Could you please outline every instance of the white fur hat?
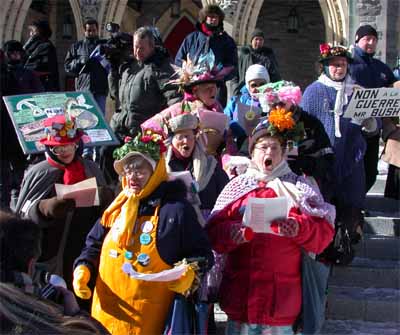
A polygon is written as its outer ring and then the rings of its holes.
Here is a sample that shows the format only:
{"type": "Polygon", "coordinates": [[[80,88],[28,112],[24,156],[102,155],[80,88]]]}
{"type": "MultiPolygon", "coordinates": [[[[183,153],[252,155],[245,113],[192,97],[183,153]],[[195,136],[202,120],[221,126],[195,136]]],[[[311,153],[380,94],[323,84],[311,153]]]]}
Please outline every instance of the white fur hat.
{"type": "Polygon", "coordinates": [[[256,64],[250,65],[246,72],[245,79],[246,83],[246,87],[249,89],[248,84],[251,80],[260,79],[261,79],[265,80],[267,84],[268,83],[270,82],[270,77],[268,72],[266,68],[262,65],[256,64]]]}

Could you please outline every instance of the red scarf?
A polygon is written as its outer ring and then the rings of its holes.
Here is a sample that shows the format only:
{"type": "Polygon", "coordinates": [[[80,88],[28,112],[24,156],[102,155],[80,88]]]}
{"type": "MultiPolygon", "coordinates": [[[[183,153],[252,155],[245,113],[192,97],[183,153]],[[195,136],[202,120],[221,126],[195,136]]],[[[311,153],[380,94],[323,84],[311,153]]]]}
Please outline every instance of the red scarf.
{"type": "Polygon", "coordinates": [[[86,179],[85,171],[84,166],[81,161],[80,159],[76,159],[69,164],[67,165],[63,165],[53,160],[50,156],[46,155],[47,160],[50,165],[59,169],[64,170],[63,181],[64,185],[71,185],[82,181],[86,179]]]}
{"type": "Polygon", "coordinates": [[[202,32],[208,36],[210,36],[213,34],[213,30],[212,32],[211,30],[207,28],[206,24],[204,22],[201,24],[201,28],[202,32]]]}

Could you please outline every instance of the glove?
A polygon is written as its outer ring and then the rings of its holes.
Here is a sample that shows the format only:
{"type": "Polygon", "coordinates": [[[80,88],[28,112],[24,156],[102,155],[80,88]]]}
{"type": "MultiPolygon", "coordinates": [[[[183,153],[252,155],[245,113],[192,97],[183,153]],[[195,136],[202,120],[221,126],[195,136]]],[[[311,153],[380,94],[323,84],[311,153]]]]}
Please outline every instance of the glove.
{"type": "Polygon", "coordinates": [[[195,278],[195,272],[193,268],[189,265],[188,265],[186,270],[182,276],[178,279],[170,282],[168,284],[168,289],[177,293],[182,294],[183,294],[190,289],[192,285],[195,278]]]}
{"type": "Polygon", "coordinates": [[[287,237],[294,237],[298,235],[299,229],[299,223],[293,218],[286,218],[284,219],[277,219],[272,221],[271,224],[271,230],[278,235],[284,236],[287,237]]]}
{"type": "Polygon", "coordinates": [[[100,186],[98,187],[99,203],[102,208],[106,208],[111,204],[115,197],[114,193],[112,189],[106,186],[100,186]]]}
{"type": "Polygon", "coordinates": [[[79,62],[83,65],[86,64],[89,58],[86,56],[82,56],[79,58],[79,62]]]}
{"type": "Polygon", "coordinates": [[[85,300],[90,299],[92,293],[90,289],[87,285],[90,279],[90,271],[88,267],[84,265],[80,265],[75,268],[73,275],[73,288],[76,295],[80,298],[85,300]]]}
{"type": "Polygon", "coordinates": [[[67,212],[75,208],[75,201],[72,199],[57,199],[57,197],[53,197],[48,199],[44,199],[40,201],[38,206],[40,211],[45,217],[50,218],[54,218],[59,219],[65,217],[67,212]]]}
{"type": "Polygon", "coordinates": [[[253,239],[254,234],[253,230],[249,227],[246,227],[241,224],[233,224],[230,229],[230,236],[233,241],[237,244],[241,244],[247,242],[248,242],[253,239]]]}
{"type": "Polygon", "coordinates": [[[377,132],[378,128],[377,120],[375,118],[371,117],[362,121],[361,126],[362,124],[362,130],[368,133],[372,133],[377,132]]]}

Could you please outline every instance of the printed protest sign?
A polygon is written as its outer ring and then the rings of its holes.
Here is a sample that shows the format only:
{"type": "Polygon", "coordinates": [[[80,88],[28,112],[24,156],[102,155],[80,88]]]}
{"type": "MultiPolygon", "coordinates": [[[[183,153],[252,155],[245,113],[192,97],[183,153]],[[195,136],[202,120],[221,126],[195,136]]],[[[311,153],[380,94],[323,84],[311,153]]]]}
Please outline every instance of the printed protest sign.
{"type": "Polygon", "coordinates": [[[46,118],[65,113],[68,106],[71,114],[76,120],[78,127],[84,130],[85,134],[82,138],[85,146],[115,145],[120,143],[105,119],[102,112],[90,92],[57,92],[55,93],[44,93],[8,96],[3,97],[8,111],[10,115],[20,143],[25,154],[37,153],[43,151],[45,147],[38,141],[45,136],[44,129],[44,121],[46,118]]]}
{"type": "Polygon", "coordinates": [[[375,88],[373,89],[357,89],[353,94],[350,102],[345,112],[344,117],[349,118],[356,118],[363,119],[371,117],[396,117],[400,116],[400,88],[375,88]]]}

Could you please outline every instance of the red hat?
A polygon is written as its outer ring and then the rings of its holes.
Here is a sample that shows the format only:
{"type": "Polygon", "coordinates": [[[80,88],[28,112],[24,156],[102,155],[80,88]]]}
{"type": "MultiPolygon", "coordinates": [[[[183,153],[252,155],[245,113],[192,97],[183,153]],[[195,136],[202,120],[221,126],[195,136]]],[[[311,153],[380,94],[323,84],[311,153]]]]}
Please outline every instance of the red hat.
{"type": "Polygon", "coordinates": [[[68,118],[64,115],[57,115],[57,116],[49,118],[44,121],[45,131],[46,137],[41,139],[40,143],[50,146],[58,146],[70,144],[75,143],[79,141],[83,134],[82,130],[76,128],[75,118],[73,117],[68,118]]]}

